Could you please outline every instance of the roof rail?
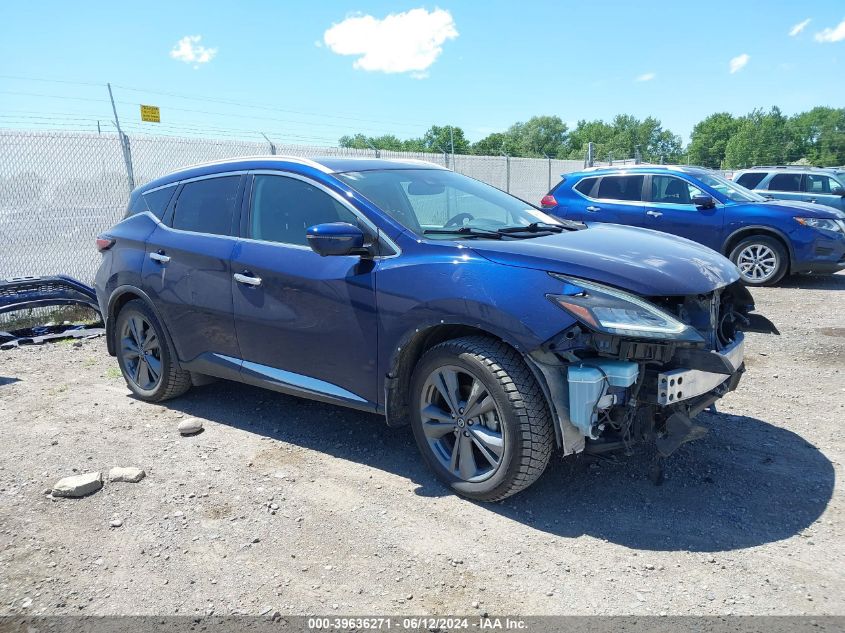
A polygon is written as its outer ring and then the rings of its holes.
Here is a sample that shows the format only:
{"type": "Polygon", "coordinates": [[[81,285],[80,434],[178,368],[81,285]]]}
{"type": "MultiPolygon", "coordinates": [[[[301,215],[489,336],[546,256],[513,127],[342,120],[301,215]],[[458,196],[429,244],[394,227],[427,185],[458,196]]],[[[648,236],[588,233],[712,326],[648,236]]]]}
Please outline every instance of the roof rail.
{"type": "Polygon", "coordinates": [[[813,170],[826,169],[820,167],[808,165],[757,165],[744,169],[780,169],[789,170],[793,169],[798,170],[813,170]]]}

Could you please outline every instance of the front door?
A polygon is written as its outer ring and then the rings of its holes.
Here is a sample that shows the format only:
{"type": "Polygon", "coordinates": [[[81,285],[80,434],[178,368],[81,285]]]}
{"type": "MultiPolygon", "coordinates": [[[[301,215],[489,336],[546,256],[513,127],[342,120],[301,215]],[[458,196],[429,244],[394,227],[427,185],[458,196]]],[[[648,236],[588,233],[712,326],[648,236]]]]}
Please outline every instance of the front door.
{"type": "Polygon", "coordinates": [[[692,202],[692,198],[697,195],[707,195],[691,183],[679,177],[670,175],[651,175],[650,180],[648,206],[646,212],[646,227],[687,238],[717,250],[721,248],[724,216],[724,206],[717,202],[715,207],[707,209],[696,207],[692,202]]]}
{"type": "Polygon", "coordinates": [[[235,325],[244,363],[241,372],[245,379],[270,386],[274,383],[294,390],[360,405],[377,402],[377,322],[375,300],[375,261],[357,256],[320,257],[307,246],[306,229],[312,225],[329,222],[361,223],[355,212],[341,198],[315,182],[297,176],[255,172],[251,177],[249,211],[243,239],[238,242],[232,261],[235,325]]]}
{"type": "Polygon", "coordinates": [[[222,175],[185,182],[180,189],[173,209],[148,238],[142,274],[143,289],[152,297],[170,333],[179,358],[186,362],[197,361],[201,355],[214,353],[237,357],[239,353],[235,332],[232,305],[230,258],[235,246],[239,203],[245,175],[222,175]]]}

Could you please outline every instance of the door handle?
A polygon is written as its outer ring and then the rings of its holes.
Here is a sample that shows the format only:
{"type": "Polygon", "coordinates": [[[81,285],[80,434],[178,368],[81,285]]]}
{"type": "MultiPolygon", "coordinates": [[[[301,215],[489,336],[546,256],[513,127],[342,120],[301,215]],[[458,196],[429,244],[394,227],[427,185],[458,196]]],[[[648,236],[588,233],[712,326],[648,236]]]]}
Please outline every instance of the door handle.
{"type": "Polygon", "coordinates": [[[250,273],[235,273],[233,276],[234,280],[240,283],[253,286],[259,286],[262,281],[260,277],[255,276],[250,273]]]}
{"type": "Polygon", "coordinates": [[[657,218],[662,217],[663,213],[658,211],[652,210],[647,210],[646,214],[652,217],[657,218]]]}
{"type": "Polygon", "coordinates": [[[171,258],[160,251],[161,252],[154,252],[149,254],[150,259],[159,263],[164,264],[169,262],[171,258]]]}
{"type": "Polygon", "coordinates": [[[590,212],[597,212],[601,210],[601,207],[591,205],[586,207],[586,210],[590,212]]]}

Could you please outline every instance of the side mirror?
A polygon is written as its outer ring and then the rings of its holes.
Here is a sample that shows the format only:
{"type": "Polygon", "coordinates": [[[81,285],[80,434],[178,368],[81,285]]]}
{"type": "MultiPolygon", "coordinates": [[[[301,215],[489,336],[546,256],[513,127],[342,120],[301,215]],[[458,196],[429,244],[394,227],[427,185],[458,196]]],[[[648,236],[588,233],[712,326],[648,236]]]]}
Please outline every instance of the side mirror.
{"type": "Polygon", "coordinates": [[[836,186],[831,189],[831,194],[833,195],[837,195],[845,197],[845,188],[836,186]]]}
{"type": "Polygon", "coordinates": [[[697,208],[704,209],[708,209],[712,208],[716,206],[716,202],[712,196],[706,195],[697,195],[692,197],[692,202],[697,208]]]}
{"type": "Polygon", "coordinates": [[[364,247],[365,235],[360,228],[351,224],[342,222],[334,222],[315,225],[308,228],[306,236],[309,245],[313,251],[322,256],[368,255],[369,251],[364,247]]]}

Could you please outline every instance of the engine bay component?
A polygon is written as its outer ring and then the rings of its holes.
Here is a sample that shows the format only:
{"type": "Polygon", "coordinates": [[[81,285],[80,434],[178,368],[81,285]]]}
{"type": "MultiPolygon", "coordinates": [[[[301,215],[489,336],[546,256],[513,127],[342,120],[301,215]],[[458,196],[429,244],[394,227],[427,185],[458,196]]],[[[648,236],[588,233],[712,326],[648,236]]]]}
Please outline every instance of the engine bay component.
{"type": "Polygon", "coordinates": [[[586,436],[596,440],[600,431],[598,427],[598,412],[609,408],[618,403],[623,394],[615,392],[626,389],[636,382],[639,372],[638,363],[597,358],[568,366],[567,374],[569,395],[569,413],[571,422],[586,436]]]}

